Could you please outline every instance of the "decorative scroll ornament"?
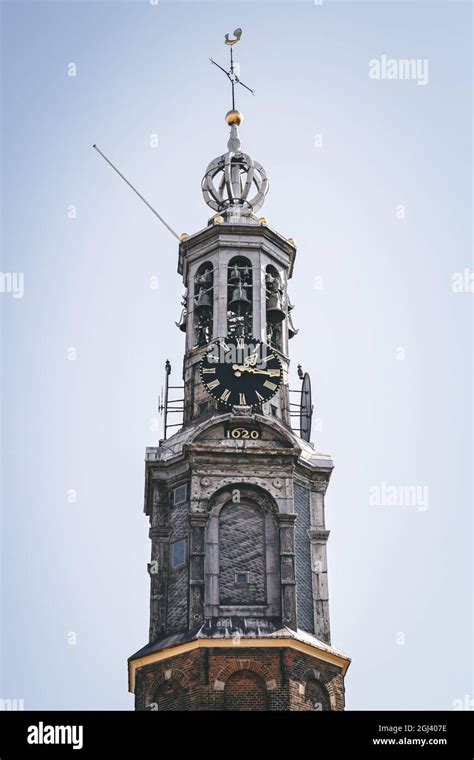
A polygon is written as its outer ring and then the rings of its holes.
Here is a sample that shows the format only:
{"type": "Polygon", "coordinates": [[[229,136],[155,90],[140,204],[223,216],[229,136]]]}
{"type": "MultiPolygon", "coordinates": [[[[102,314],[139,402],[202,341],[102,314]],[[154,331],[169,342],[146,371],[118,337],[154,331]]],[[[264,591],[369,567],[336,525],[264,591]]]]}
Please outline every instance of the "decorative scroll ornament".
{"type": "Polygon", "coordinates": [[[247,214],[258,211],[263,205],[269,186],[268,178],[265,170],[261,164],[253,160],[251,156],[241,151],[241,144],[238,128],[243,118],[239,111],[234,109],[227,114],[226,119],[231,128],[227,153],[213,160],[208,166],[202,182],[202,190],[205,202],[214,210],[220,212],[230,209],[234,212],[247,214]]]}

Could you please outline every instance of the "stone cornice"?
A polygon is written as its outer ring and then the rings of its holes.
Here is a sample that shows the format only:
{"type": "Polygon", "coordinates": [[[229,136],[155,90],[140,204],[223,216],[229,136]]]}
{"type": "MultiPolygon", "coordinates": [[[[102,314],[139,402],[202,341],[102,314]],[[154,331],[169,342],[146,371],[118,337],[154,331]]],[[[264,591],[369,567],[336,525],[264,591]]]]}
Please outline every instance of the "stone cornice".
{"type": "Polygon", "coordinates": [[[311,541],[320,542],[326,542],[331,532],[328,530],[316,528],[310,528],[307,532],[309,537],[311,541]]]}
{"type": "Polygon", "coordinates": [[[215,250],[232,249],[240,248],[244,250],[250,247],[262,247],[267,254],[288,258],[288,278],[291,279],[296,253],[296,246],[280,234],[267,225],[223,223],[219,225],[212,224],[195,233],[180,244],[179,248],[178,273],[186,277],[187,262],[194,257],[194,250],[199,257],[209,255],[215,250]]]}

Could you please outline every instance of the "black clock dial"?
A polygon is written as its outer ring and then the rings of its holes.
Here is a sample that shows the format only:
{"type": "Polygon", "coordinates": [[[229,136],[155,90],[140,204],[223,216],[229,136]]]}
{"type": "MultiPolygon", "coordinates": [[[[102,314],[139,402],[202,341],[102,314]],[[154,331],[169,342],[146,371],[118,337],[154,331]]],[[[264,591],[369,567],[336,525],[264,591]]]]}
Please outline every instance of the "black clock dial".
{"type": "Polygon", "coordinates": [[[211,396],[225,406],[244,405],[258,408],[273,397],[280,387],[283,378],[282,365],[280,359],[271,347],[258,340],[238,338],[225,338],[215,342],[210,350],[203,358],[200,365],[201,378],[206,389],[211,396]]]}

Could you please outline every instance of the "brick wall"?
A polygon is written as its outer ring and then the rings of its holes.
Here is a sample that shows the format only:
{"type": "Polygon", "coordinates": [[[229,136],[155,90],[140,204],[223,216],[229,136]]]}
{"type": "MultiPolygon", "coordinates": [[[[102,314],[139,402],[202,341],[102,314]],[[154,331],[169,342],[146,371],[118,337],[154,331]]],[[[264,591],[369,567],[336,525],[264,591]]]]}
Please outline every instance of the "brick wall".
{"type": "Polygon", "coordinates": [[[340,668],[289,648],[257,648],[240,647],[198,649],[140,668],[136,674],[136,710],[223,710],[320,711],[321,705],[315,705],[315,698],[320,695],[323,709],[344,710],[344,686],[340,668]]]}
{"type": "Polygon", "coordinates": [[[236,672],[229,677],[226,683],[224,693],[224,709],[227,711],[262,711],[268,709],[267,689],[264,681],[262,677],[256,673],[249,670],[242,670],[236,672]]]}

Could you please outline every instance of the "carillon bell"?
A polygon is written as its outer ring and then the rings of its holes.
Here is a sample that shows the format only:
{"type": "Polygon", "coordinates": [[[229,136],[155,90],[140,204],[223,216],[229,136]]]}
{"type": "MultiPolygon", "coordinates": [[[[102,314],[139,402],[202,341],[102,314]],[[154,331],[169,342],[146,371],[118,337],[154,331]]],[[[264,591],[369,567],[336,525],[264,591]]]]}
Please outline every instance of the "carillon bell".
{"type": "Polygon", "coordinates": [[[242,278],[239,270],[237,265],[235,264],[231,269],[229,273],[229,277],[228,281],[230,285],[236,285],[240,284],[242,278]]]}
{"type": "Polygon", "coordinates": [[[210,296],[208,292],[207,293],[202,286],[199,290],[198,295],[194,298],[195,303],[194,310],[197,316],[202,317],[210,316],[212,313],[212,301],[210,296]]]}
{"type": "Polygon", "coordinates": [[[247,294],[240,283],[233,291],[232,299],[229,304],[229,309],[233,312],[238,315],[242,315],[248,313],[251,308],[251,303],[247,296],[247,294]]]}
{"type": "Polygon", "coordinates": [[[281,295],[279,292],[274,292],[268,297],[266,307],[266,311],[267,321],[272,324],[278,323],[284,320],[286,316],[282,308],[281,295]]]}
{"type": "Polygon", "coordinates": [[[200,275],[196,276],[195,280],[196,284],[197,284],[201,286],[209,286],[212,282],[212,271],[211,269],[207,269],[202,273],[200,275]]]}

